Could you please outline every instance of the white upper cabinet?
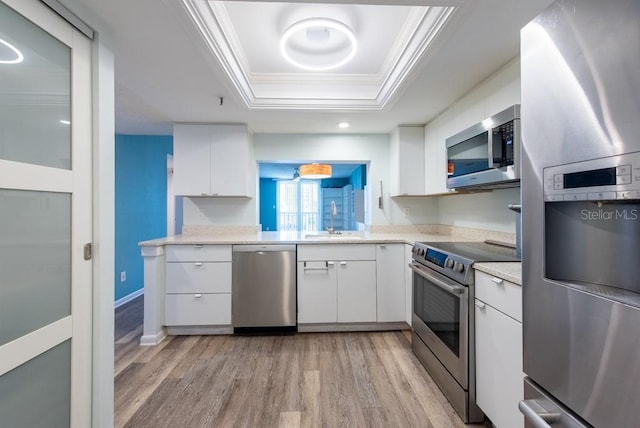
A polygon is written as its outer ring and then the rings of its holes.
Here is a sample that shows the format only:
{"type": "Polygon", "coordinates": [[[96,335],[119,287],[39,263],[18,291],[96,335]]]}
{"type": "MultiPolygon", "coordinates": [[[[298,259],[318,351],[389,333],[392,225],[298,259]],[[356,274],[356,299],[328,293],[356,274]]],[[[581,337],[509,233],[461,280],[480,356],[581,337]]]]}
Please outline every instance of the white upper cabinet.
{"type": "Polygon", "coordinates": [[[251,183],[250,179],[253,175],[249,173],[251,158],[251,145],[246,125],[214,125],[212,129],[211,172],[211,191],[213,196],[251,196],[250,185],[256,183],[251,183]]]}
{"type": "Polygon", "coordinates": [[[211,190],[210,187],[210,172],[211,168],[210,164],[211,154],[211,130],[209,126],[191,125],[174,125],[174,191],[176,195],[209,195],[211,190]]]}
{"type": "Polygon", "coordinates": [[[175,124],[174,129],[174,192],[178,195],[193,196],[248,197],[253,196],[252,185],[251,144],[246,125],[219,125],[175,124]]]}
{"type": "Polygon", "coordinates": [[[433,123],[425,127],[425,149],[426,153],[425,162],[425,194],[430,195],[447,193],[447,162],[446,145],[443,139],[439,138],[437,123],[433,123]]]}
{"type": "Polygon", "coordinates": [[[392,196],[425,195],[425,174],[425,153],[424,126],[399,126],[391,133],[390,160],[390,192],[392,196]]]}

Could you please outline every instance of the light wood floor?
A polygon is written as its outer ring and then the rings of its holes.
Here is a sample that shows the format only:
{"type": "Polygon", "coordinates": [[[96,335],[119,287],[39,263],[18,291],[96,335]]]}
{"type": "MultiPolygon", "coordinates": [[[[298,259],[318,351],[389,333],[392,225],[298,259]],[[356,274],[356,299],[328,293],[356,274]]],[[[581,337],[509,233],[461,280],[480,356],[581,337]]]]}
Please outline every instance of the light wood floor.
{"type": "Polygon", "coordinates": [[[464,425],[412,353],[407,335],[400,332],[302,334],[278,336],[171,336],[156,347],[139,347],[142,319],[142,297],[119,308],[116,312],[115,379],[115,427],[252,427],[403,427],[446,428],[471,426],[464,425]]]}

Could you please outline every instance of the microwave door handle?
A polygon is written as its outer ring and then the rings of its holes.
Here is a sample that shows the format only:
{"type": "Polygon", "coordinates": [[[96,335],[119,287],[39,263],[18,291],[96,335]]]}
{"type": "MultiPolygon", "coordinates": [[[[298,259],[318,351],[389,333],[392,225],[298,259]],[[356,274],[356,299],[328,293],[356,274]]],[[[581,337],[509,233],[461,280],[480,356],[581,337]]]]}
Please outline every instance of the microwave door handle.
{"type": "Polygon", "coordinates": [[[457,295],[463,294],[466,288],[462,286],[456,285],[448,284],[440,279],[426,272],[425,270],[414,263],[409,264],[409,266],[412,270],[422,277],[428,280],[440,288],[452,294],[457,295]]]}

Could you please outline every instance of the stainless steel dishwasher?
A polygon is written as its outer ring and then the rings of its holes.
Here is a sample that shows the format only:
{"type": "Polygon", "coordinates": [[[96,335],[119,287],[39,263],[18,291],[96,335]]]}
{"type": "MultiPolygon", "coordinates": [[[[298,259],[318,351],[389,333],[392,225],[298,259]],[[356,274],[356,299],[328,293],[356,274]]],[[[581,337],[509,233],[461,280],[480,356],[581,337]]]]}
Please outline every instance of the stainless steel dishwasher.
{"type": "Polygon", "coordinates": [[[296,246],[292,245],[270,244],[272,245],[234,245],[232,263],[232,324],[236,333],[259,329],[281,330],[296,331],[296,246]]]}

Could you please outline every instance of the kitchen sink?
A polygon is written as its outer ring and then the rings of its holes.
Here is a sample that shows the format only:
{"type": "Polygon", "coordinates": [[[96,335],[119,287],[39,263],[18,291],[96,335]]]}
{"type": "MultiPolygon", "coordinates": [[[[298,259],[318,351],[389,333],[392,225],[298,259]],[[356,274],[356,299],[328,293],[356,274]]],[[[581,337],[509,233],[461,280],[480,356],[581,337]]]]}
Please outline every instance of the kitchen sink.
{"type": "Polygon", "coordinates": [[[304,239],[319,240],[345,240],[364,239],[363,234],[356,232],[344,232],[332,233],[324,232],[320,232],[315,234],[308,234],[304,235],[304,239]]]}

